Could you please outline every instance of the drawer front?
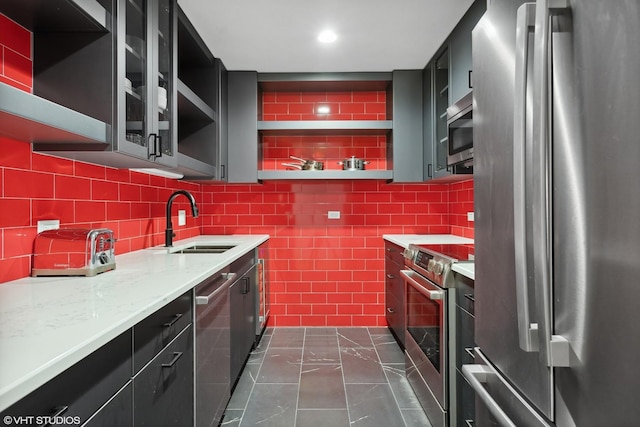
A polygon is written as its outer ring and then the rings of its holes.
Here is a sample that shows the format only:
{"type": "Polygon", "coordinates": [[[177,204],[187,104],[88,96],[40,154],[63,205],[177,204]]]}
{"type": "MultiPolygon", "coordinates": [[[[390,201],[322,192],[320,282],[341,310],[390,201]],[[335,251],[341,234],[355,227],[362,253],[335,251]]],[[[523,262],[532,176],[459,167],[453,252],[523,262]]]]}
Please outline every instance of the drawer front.
{"type": "Polygon", "coordinates": [[[400,246],[393,244],[394,243],[385,242],[385,257],[390,260],[401,266],[404,265],[404,260],[403,253],[404,249],[400,246]]]}
{"type": "Polygon", "coordinates": [[[460,371],[456,369],[456,377],[457,407],[457,426],[451,426],[454,427],[469,427],[474,425],[475,417],[475,392],[471,386],[460,371]]]}
{"type": "Polygon", "coordinates": [[[471,279],[459,274],[456,274],[455,286],[457,291],[456,294],[456,304],[463,308],[468,312],[473,315],[475,314],[474,309],[474,280],[471,279]]]}
{"type": "Polygon", "coordinates": [[[474,338],[474,317],[469,313],[460,307],[456,307],[457,325],[456,336],[457,334],[457,347],[456,366],[459,370],[463,364],[474,364],[473,349],[475,347],[474,338]]]}
{"type": "Polygon", "coordinates": [[[121,390],[86,423],[81,427],[128,427],[133,426],[133,387],[131,382],[121,390]]]}
{"type": "Polygon", "coordinates": [[[165,306],[133,327],[134,351],[134,372],[137,372],[152,359],[188,325],[192,322],[192,292],[190,291],[165,306]]]}
{"type": "Polygon", "coordinates": [[[194,423],[193,416],[194,411],[193,354],[193,331],[190,324],[171,343],[136,375],[133,380],[134,412],[134,425],[154,427],[160,426],[169,427],[192,427],[194,423]]]}
{"type": "Polygon", "coordinates": [[[404,339],[405,335],[404,314],[404,306],[397,300],[393,294],[386,294],[386,303],[385,312],[387,324],[401,344],[403,348],[405,341],[404,339]]]}
{"type": "Polygon", "coordinates": [[[73,417],[73,422],[77,424],[83,423],[123,387],[130,380],[132,373],[131,355],[132,351],[131,331],[128,330],[28,395],[2,412],[2,416],[24,417],[31,416],[52,416],[73,417]]]}

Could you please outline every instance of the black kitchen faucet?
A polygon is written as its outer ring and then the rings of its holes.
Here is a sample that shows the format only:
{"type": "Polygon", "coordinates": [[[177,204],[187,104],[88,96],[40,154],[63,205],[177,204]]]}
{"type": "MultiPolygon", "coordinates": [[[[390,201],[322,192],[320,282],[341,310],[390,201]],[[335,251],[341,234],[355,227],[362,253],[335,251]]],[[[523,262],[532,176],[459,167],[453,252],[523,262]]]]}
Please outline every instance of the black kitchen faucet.
{"type": "Polygon", "coordinates": [[[173,193],[168,200],[166,208],[166,219],[165,242],[165,247],[172,247],[173,239],[175,236],[172,225],[171,216],[171,209],[173,201],[177,196],[182,194],[189,199],[191,206],[192,214],[194,218],[198,218],[198,210],[194,196],[189,192],[185,190],[178,190],[173,193]]]}

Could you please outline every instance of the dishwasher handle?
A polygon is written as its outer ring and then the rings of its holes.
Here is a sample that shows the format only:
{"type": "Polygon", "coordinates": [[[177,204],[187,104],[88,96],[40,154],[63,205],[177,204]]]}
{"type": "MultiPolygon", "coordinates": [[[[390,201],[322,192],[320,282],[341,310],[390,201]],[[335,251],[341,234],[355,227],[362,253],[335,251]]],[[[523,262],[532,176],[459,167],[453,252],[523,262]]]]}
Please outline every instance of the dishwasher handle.
{"type": "Polygon", "coordinates": [[[196,295],[196,305],[206,305],[218,295],[231,285],[235,280],[238,274],[234,273],[223,273],[222,277],[225,278],[225,282],[214,290],[214,291],[207,295],[196,295]]]}

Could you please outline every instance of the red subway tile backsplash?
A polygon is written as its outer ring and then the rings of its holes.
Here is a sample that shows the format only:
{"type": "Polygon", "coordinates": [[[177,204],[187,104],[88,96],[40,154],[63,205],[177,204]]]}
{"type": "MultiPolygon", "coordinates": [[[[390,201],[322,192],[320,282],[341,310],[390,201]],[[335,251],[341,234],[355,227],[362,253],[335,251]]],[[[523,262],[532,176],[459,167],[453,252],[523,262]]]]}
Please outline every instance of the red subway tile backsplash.
{"type": "MultiPolygon", "coordinates": [[[[403,233],[449,233],[453,230],[449,223],[450,212],[465,208],[464,204],[472,202],[473,181],[463,184],[389,184],[379,181],[269,181],[262,184],[249,185],[215,184],[203,186],[203,193],[212,197],[203,207],[202,234],[258,233],[263,232],[270,234],[271,262],[269,266],[273,294],[272,303],[273,325],[280,326],[302,325],[307,326],[384,326],[384,270],[382,234],[403,233]],[[327,210],[337,210],[341,212],[340,220],[328,220],[327,210]],[[449,195],[453,188],[458,192],[455,203],[450,203],[449,195]]],[[[469,222],[459,224],[459,234],[468,233],[469,222]]]]}
{"type": "MultiPolygon", "coordinates": [[[[104,227],[113,228],[117,239],[116,252],[120,254],[163,243],[166,200],[172,192],[179,188],[189,189],[200,200],[200,185],[153,177],[128,170],[120,170],[63,159],[31,152],[30,144],[0,137],[0,235],[2,239],[0,257],[0,283],[30,275],[32,246],[38,220],[60,219],[61,227],[81,227],[85,228],[104,227]]],[[[176,227],[178,239],[200,234],[200,221],[189,217],[185,227],[176,227]]],[[[174,210],[176,217],[178,209],[188,209],[187,204],[175,203],[174,210]]]]}

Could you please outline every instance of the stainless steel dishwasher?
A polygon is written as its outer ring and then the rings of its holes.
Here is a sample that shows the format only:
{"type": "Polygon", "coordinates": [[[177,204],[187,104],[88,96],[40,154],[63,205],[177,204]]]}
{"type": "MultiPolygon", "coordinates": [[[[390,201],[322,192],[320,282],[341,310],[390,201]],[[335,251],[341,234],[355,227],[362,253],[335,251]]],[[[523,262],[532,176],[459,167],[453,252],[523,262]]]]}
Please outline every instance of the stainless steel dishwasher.
{"type": "Polygon", "coordinates": [[[217,426],[221,420],[230,397],[231,389],[231,377],[229,368],[231,360],[231,340],[230,299],[229,288],[237,278],[237,273],[230,273],[228,268],[206,280],[195,288],[196,333],[195,346],[195,380],[196,394],[195,417],[197,427],[206,427],[217,426]]]}

